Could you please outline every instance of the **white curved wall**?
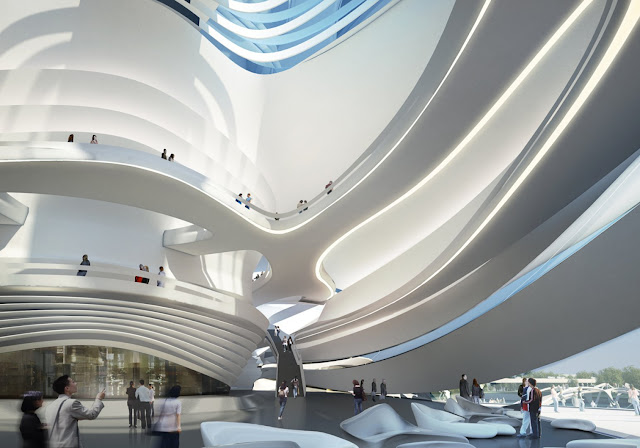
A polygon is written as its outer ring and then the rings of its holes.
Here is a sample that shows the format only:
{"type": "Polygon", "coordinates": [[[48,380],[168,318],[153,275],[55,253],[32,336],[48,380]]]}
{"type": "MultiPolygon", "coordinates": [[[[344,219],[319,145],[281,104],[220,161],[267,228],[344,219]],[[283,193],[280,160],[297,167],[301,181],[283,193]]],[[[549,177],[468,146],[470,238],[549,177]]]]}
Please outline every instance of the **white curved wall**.
{"type": "MultiPolygon", "coordinates": [[[[200,150],[210,155],[211,148],[220,149],[228,158],[210,157],[235,175],[248,165],[255,164],[269,185],[263,185],[250,168],[241,180],[263,206],[282,210],[291,209],[300,197],[311,198],[331,178],[336,178],[373,140],[396,113],[424,69],[448,17],[453,1],[431,3],[414,0],[401,2],[375,21],[339,45],[283,74],[264,77],[243,71],[224,56],[179,15],[151,0],[105,2],[96,0],[52,2],[35,0],[8,4],[0,18],[0,70],[22,70],[60,69],[81,72],[96,72],[86,79],[95,86],[106,74],[125,79],[113,83],[138,84],[142,98],[162,92],[167,98],[151,101],[145,113],[153,115],[153,124],[181,137],[192,149],[174,140],[178,160],[191,158],[190,152],[200,150]],[[184,119],[192,113],[200,117],[199,122],[184,119]],[[349,98],[338,104],[330,98],[349,98]],[[353,120],[366,112],[367,120],[353,120]],[[182,109],[184,116],[173,119],[182,109]],[[371,91],[377,92],[373,105],[371,91]]],[[[48,85],[46,76],[22,77],[16,72],[10,84],[26,103],[32,101],[28,92],[41,95],[44,107],[81,101],[84,94],[61,92],[56,82],[48,85]]],[[[141,113],[135,88],[122,93],[115,90],[109,99],[96,89],[84,99],[85,107],[126,108],[133,117],[141,113]]],[[[98,115],[80,131],[88,132],[103,117],[98,115]]],[[[21,129],[14,132],[50,132],[62,129],[21,129]]],[[[165,135],[156,128],[149,128],[147,138],[153,140],[153,134],[165,135]]],[[[21,101],[17,99],[12,110],[19,119],[21,101]]],[[[127,139],[129,130],[116,132],[103,130],[127,139]]],[[[160,149],[166,146],[150,141],[148,146],[160,149]]],[[[65,125],[73,129],[71,116],[65,125]]],[[[78,110],[77,118],[88,111],[78,110]]],[[[77,86],[77,92],[87,92],[77,86]]]]}
{"type": "MultiPolygon", "coordinates": [[[[425,238],[448,221],[500,175],[522,151],[554,104],[569,81],[585,52],[601,17],[605,2],[594,2],[571,27],[568,31],[502,106],[481,131],[468,144],[462,153],[439,174],[410,197],[349,236],[331,251],[324,262],[325,269],[339,288],[345,290],[352,284],[375,271],[425,238]]],[[[443,149],[432,146],[431,142],[440,131],[436,128],[428,128],[432,138],[427,134],[423,143],[425,152],[439,151],[443,149]]],[[[470,130],[462,130],[450,148],[445,149],[444,154],[450,154],[470,130]]],[[[426,267],[433,258],[425,257],[421,266],[426,267]]],[[[495,99],[484,108],[489,110],[499,98],[495,99]]],[[[396,282],[397,287],[405,283],[396,282]]]]}

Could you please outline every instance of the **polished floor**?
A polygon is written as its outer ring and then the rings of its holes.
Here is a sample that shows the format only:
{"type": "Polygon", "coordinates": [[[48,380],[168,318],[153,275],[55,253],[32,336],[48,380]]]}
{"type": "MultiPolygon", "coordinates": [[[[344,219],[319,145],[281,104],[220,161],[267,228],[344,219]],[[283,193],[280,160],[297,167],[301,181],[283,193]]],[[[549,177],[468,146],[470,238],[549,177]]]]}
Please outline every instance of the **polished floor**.
{"type": "MultiPolygon", "coordinates": [[[[203,421],[213,420],[245,422],[292,429],[301,429],[321,431],[350,440],[360,447],[369,446],[345,433],[339,428],[339,422],[353,416],[352,396],[340,393],[309,393],[306,398],[289,399],[282,422],[277,420],[278,406],[272,392],[236,392],[229,396],[183,397],[183,431],[180,439],[181,447],[194,448],[203,446],[198,425],[203,421]]],[[[105,400],[105,408],[97,420],[83,422],[79,425],[84,448],[97,448],[154,447],[154,437],[146,435],[141,429],[128,429],[126,400],[105,400]]],[[[512,448],[562,447],[570,440],[600,438],[605,436],[583,432],[552,429],[548,423],[543,423],[542,438],[538,440],[518,439],[514,437],[501,437],[485,440],[469,440],[475,447],[512,448]]],[[[2,448],[21,447],[20,438],[17,430],[20,416],[17,400],[0,400],[0,444],[2,448]]],[[[410,407],[411,401],[406,399],[386,399],[388,403],[404,418],[415,424],[410,407]]],[[[399,436],[389,440],[383,446],[395,448],[398,444],[421,440],[419,436],[399,436]]],[[[427,403],[432,406],[442,408],[441,404],[427,403]]],[[[373,405],[369,400],[367,406],[373,405]]]]}

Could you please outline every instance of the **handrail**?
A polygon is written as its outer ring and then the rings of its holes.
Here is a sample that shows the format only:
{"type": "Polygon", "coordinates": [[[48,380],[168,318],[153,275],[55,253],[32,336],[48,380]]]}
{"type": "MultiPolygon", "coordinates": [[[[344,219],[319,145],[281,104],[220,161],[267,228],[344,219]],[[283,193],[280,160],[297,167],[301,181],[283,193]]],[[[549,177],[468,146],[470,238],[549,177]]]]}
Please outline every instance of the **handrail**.
{"type": "Polygon", "coordinates": [[[184,292],[217,302],[229,302],[243,299],[239,295],[225,291],[205,287],[181,281],[174,278],[159,275],[122,266],[99,263],[94,263],[88,266],[69,263],[54,263],[47,261],[39,261],[10,258],[1,258],[0,263],[0,280],[7,275],[29,275],[37,273],[29,271],[46,271],[40,273],[48,275],[62,275],[77,276],[77,271],[87,271],[87,276],[91,273],[96,274],[101,278],[120,280],[129,280],[133,283],[138,283],[143,286],[184,292]],[[149,278],[149,284],[134,281],[135,277],[149,278]],[[163,287],[156,286],[158,281],[164,283],[163,287]]]}

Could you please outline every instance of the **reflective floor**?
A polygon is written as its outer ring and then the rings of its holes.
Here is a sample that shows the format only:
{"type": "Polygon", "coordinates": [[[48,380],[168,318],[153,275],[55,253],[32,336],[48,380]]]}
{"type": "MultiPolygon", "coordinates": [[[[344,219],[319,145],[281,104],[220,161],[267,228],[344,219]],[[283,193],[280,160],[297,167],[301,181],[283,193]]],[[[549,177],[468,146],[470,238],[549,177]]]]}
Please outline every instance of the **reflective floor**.
{"type": "MultiPolygon", "coordinates": [[[[341,430],[339,423],[353,415],[353,401],[350,395],[339,393],[309,393],[307,398],[289,398],[282,422],[277,420],[278,406],[272,392],[236,392],[229,396],[183,397],[183,431],[180,439],[181,447],[194,448],[203,446],[198,425],[203,421],[213,420],[245,422],[285,428],[321,431],[347,439],[362,448],[369,445],[352,438],[341,430]]],[[[141,429],[129,429],[126,403],[124,399],[105,400],[105,408],[97,420],[81,422],[80,426],[81,438],[86,448],[121,448],[139,446],[154,447],[154,437],[146,435],[141,429]]],[[[543,422],[542,436],[540,440],[517,439],[513,437],[501,437],[485,440],[469,440],[475,447],[512,448],[562,447],[570,440],[601,438],[605,436],[577,431],[558,430],[543,422]]],[[[18,433],[20,415],[17,400],[1,400],[0,405],[0,439],[2,448],[20,447],[20,437],[18,433]]],[[[387,403],[409,422],[415,423],[410,407],[411,400],[401,399],[386,399],[387,403]]],[[[388,440],[384,447],[395,447],[402,443],[420,441],[420,436],[400,436],[388,440]]],[[[441,409],[441,404],[422,402],[441,409]]],[[[365,407],[372,406],[368,400],[365,407]]]]}

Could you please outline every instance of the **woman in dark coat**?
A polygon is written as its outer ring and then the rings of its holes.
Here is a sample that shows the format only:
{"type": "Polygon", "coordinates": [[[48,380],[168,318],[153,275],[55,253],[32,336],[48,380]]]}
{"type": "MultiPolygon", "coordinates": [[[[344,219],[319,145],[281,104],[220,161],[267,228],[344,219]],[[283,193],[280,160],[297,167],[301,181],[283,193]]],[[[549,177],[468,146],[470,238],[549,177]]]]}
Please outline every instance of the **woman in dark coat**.
{"type": "Polygon", "coordinates": [[[46,430],[35,411],[41,407],[43,403],[42,392],[34,391],[25,394],[21,408],[23,415],[20,425],[20,430],[23,441],[22,448],[46,448],[47,444],[46,430]]]}

